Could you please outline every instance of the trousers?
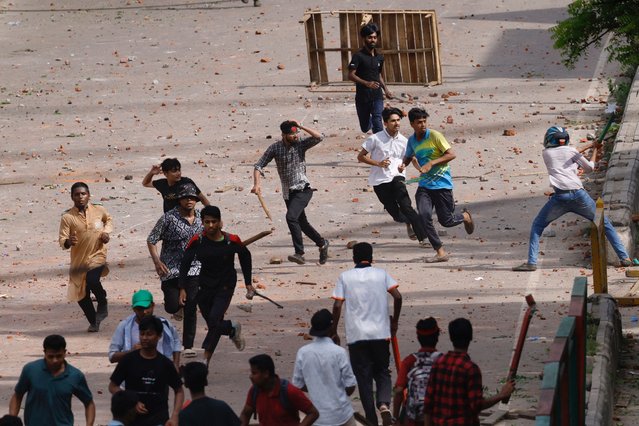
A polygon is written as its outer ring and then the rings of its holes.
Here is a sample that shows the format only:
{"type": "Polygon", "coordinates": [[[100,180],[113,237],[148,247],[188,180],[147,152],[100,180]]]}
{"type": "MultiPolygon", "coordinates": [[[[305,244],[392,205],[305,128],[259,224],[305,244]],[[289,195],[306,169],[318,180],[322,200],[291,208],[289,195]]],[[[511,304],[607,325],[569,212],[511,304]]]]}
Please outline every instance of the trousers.
{"type": "Polygon", "coordinates": [[[96,322],[96,310],[91,299],[91,292],[95,297],[99,308],[102,307],[106,307],[107,303],[107,294],[100,281],[101,275],[105,265],[103,265],[96,268],[89,270],[86,275],[86,280],[85,297],[77,302],[78,303],[89,323],[94,325],[96,322]]]}
{"type": "Polygon", "coordinates": [[[289,192],[289,198],[285,202],[287,208],[286,219],[294,246],[295,253],[304,255],[304,248],[302,232],[308,237],[319,247],[324,246],[324,239],[312,226],[308,221],[305,213],[305,209],[309,203],[313,195],[313,190],[309,187],[302,190],[289,192]]]}
{"type": "Polygon", "coordinates": [[[439,223],[445,227],[453,227],[463,223],[464,218],[462,214],[455,211],[455,203],[451,189],[430,189],[423,187],[419,187],[416,192],[416,204],[420,215],[424,222],[426,234],[434,250],[438,250],[443,247],[433,223],[432,213],[434,208],[436,212],[439,223]]]}
{"type": "Polygon", "coordinates": [[[384,206],[385,209],[396,222],[405,223],[409,223],[412,227],[419,241],[426,239],[427,237],[423,220],[413,208],[411,204],[411,200],[406,188],[404,176],[396,176],[392,181],[374,186],[373,188],[379,200],[384,206]]]}
{"type": "MultiPolygon", "coordinates": [[[[197,323],[197,308],[198,276],[189,276],[185,282],[185,288],[187,295],[186,303],[184,307],[183,322],[183,345],[185,349],[192,349],[196,333],[197,323]]],[[[164,296],[164,301],[165,311],[170,314],[174,314],[179,311],[180,307],[179,300],[179,288],[178,286],[179,278],[174,278],[162,282],[161,286],[164,296]]]]}

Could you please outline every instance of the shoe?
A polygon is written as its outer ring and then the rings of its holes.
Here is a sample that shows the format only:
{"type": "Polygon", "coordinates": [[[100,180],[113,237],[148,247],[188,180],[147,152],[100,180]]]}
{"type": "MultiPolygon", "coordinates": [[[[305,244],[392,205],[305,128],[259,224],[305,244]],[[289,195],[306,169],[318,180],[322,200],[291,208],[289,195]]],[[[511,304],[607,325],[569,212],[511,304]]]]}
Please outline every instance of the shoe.
{"type": "Polygon", "coordinates": [[[184,349],[182,352],[183,357],[188,358],[193,358],[197,356],[197,355],[196,351],[191,348],[187,348],[189,349],[184,349]]]}
{"type": "Polygon", "coordinates": [[[183,320],[184,312],[183,308],[180,308],[178,311],[173,314],[172,315],[172,319],[176,321],[181,321],[183,320]]]}
{"type": "Polygon", "coordinates": [[[474,231],[474,222],[471,214],[468,210],[464,208],[462,212],[467,214],[469,219],[468,221],[464,220],[464,226],[465,230],[469,235],[473,233],[474,231]]]}
{"type": "Polygon", "coordinates": [[[535,264],[531,264],[526,262],[518,266],[512,268],[513,271],[532,272],[537,270],[537,265],[535,264]]]}
{"type": "Polygon", "coordinates": [[[622,259],[619,264],[620,264],[621,267],[628,267],[633,266],[633,261],[630,259],[622,259]]]}
{"type": "Polygon", "coordinates": [[[382,425],[385,426],[392,426],[394,423],[393,417],[391,412],[387,406],[383,405],[379,407],[379,409],[382,420],[382,425]]]}
{"type": "Polygon", "coordinates": [[[231,339],[239,351],[243,351],[245,347],[245,341],[241,335],[241,324],[237,322],[232,322],[233,332],[231,339]]]}
{"type": "Polygon", "coordinates": [[[98,304],[96,314],[96,323],[100,323],[105,320],[108,316],[108,306],[107,302],[106,302],[102,304],[98,304]]]}
{"type": "Polygon", "coordinates": [[[254,7],[260,7],[262,5],[260,0],[254,0],[254,7]]]}
{"type": "Polygon", "coordinates": [[[324,241],[324,245],[323,246],[319,248],[319,262],[321,265],[325,264],[328,258],[329,241],[325,239],[324,241]]]}
{"type": "Polygon", "coordinates": [[[419,241],[419,247],[422,248],[432,248],[432,245],[426,240],[421,240],[423,241],[419,241]]]}
{"type": "Polygon", "coordinates": [[[94,323],[90,324],[87,330],[87,332],[98,332],[99,330],[99,323],[95,322],[97,323],[94,323]]]}
{"type": "Polygon", "coordinates": [[[434,263],[445,262],[449,261],[449,255],[447,254],[443,256],[434,255],[436,256],[430,257],[426,257],[424,260],[425,263],[434,263]]]}
{"type": "Polygon", "coordinates": [[[247,4],[248,2],[248,0],[240,0],[244,3],[247,4]]]}
{"type": "MultiPolygon", "coordinates": [[[[293,255],[289,255],[288,258],[289,261],[296,263],[300,265],[301,265],[305,264],[305,260],[303,254],[296,253],[293,255]]],[[[321,253],[320,251],[320,255],[321,257],[321,253]]]]}
{"type": "Polygon", "coordinates": [[[417,237],[411,225],[412,224],[407,223],[406,226],[408,238],[412,240],[416,240],[417,238],[417,237]]]}

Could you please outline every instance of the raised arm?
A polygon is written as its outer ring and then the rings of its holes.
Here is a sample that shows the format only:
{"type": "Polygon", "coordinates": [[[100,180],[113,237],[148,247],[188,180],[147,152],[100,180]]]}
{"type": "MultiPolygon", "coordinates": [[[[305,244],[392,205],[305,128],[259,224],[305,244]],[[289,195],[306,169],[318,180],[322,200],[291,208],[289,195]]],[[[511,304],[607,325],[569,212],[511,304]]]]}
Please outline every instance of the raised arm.
{"type": "Polygon", "coordinates": [[[162,172],[161,167],[160,165],[153,165],[148,173],[147,173],[143,179],[142,184],[145,188],[146,187],[152,188],[153,186],[152,182],[153,176],[160,174],[162,172]]]}

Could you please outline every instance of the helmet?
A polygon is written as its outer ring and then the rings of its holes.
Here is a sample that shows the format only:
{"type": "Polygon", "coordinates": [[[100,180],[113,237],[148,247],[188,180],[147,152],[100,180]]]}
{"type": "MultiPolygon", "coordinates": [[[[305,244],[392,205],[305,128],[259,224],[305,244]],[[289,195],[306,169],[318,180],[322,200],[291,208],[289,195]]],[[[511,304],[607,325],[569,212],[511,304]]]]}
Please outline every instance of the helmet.
{"type": "Polygon", "coordinates": [[[543,144],[545,148],[551,148],[556,147],[560,145],[560,139],[564,139],[566,146],[569,142],[570,138],[568,133],[566,129],[562,127],[557,126],[553,126],[548,129],[545,135],[543,144]]]}

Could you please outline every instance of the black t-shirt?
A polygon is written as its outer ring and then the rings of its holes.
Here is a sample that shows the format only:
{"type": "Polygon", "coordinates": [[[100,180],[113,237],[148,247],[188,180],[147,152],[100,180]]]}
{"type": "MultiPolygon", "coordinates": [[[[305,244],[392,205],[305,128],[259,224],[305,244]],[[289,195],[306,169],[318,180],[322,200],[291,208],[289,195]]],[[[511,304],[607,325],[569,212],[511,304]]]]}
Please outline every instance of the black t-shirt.
{"type": "Polygon", "coordinates": [[[169,387],[177,390],[182,383],[178,373],[172,361],[160,353],[153,359],[146,359],[141,356],[139,349],[125,355],[117,365],[110,378],[116,385],[120,385],[124,380],[126,389],[136,392],[140,400],[149,412],[145,415],[138,415],[133,424],[135,426],[154,426],[165,423],[169,418],[169,409],[168,405],[169,387]]]}
{"type": "Polygon", "coordinates": [[[242,244],[240,239],[237,235],[224,233],[224,239],[220,241],[214,241],[201,234],[194,236],[188,244],[181,262],[180,271],[180,282],[184,281],[187,277],[192,261],[197,258],[201,264],[201,269],[199,277],[199,286],[203,289],[220,291],[224,290],[232,292],[236,285],[237,279],[237,273],[235,267],[235,254],[237,254],[243,274],[245,284],[251,284],[252,260],[250,251],[242,244]]]}
{"type": "Polygon", "coordinates": [[[170,187],[166,178],[159,179],[152,181],[153,186],[160,192],[163,198],[163,208],[165,213],[178,205],[178,196],[181,186],[188,183],[192,184],[195,186],[197,194],[201,194],[201,191],[193,181],[187,177],[182,177],[177,183],[170,187]]]}
{"type": "Polygon", "coordinates": [[[199,399],[194,400],[185,408],[179,414],[179,422],[180,426],[208,426],[212,425],[221,426],[240,426],[240,421],[238,417],[226,402],[208,397],[204,397],[199,399]]]}
{"type": "MultiPolygon", "coordinates": [[[[379,54],[371,55],[364,47],[353,55],[349,64],[349,69],[354,69],[357,76],[366,81],[373,81],[380,82],[380,76],[382,72],[384,60],[383,55],[379,54]]],[[[383,98],[383,90],[381,86],[377,89],[371,89],[356,82],[356,97],[364,97],[370,99],[378,99],[383,98]]]]}

